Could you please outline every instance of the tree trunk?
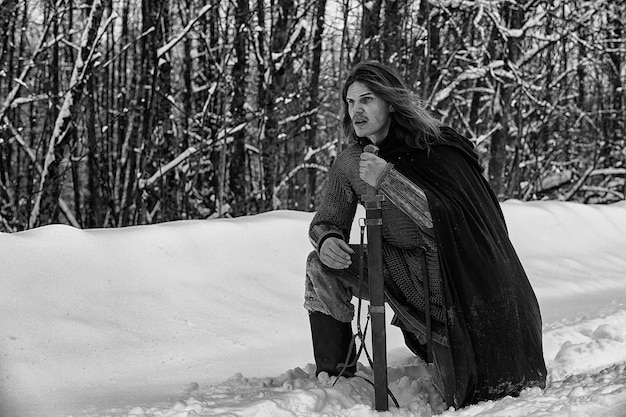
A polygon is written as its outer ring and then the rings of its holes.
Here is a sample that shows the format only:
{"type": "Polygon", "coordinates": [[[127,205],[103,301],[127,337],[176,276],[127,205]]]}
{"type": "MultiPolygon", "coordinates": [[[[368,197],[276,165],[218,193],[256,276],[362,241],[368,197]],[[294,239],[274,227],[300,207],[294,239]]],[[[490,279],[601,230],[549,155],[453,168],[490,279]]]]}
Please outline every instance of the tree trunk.
{"type": "Polygon", "coordinates": [[[380,17],[382,0],[372,0],[370,1],[363,2],[362,33],[362,40],[363,42],[361,55],[363,60],[381,60],[380,25],[380,17]]]}
{"type": "Polygon", "coordinates": [[[439,76],[440,36],[438,22],[438,17],[441,12],[436,8],[434,13],[428,0],[420,0],[420,5],[419,14],[417,20],[419,25],[423,27],[427,32],[428,36],[425,45],[417,49],[416,58],[420,61],[421,65],[417,64],[420,69],[422,77],[421,82],[422,89],[421,93],[422,97],[427,97],[433,93],[436,84],[439,76]]]}
{"type": "MultiPolygon", "coordinates": [[[[257,97],[259,110],[258,121],[256,125],[258,133],[258,146],[261,151],[258,157],[258,178],[255,182],[256,186],[260,191],[261,198],[255,198],[253,208],[254,212],[261,212],[270,204],[266,204],[265,179],[264,167],[265,159],[263,151],[265,141],[267,105],[268,87],[267,73],[271,64],[271,57],[267,57],[266,38],[264,31],[257,31],[256,38],[256,47],[258,51],[257,68],[258,68],[257,83],[257,97]]],[[[256,14],[257,21],[260,27],[265,27],[266,23],[265,6],[263,1],[257,1],[256,14]]]]}
{"type": "MultiPolygon", "coordinates": [[[[247,56],[248,52],[248,23],[249,15],[248,0],[237,0],[237,7],[235,13],[235,32],[234,49],[236,59],[232,69],[233,87],[232,112],[232,126],[236,126],[246,121],[246,104],[247,82],[246,78],[248,70],[247,56]]],[[[229,169],[229,188],[233,195],[233,201],[231,207],[231,213],[235,216],[242,216],[248,214],[247,201],[249,197],[247,179],[246,146],[246,132],[244,128],[233,135],[233,146],[229,169]]]]}
{"type": "MultiPolygon", "coordinates": [[[[319,84],[322,50],[322,40],[325,18],[326,0],[318,0],[317,5],[317,12],[315,16],[315,31],[313,39],[313,52],[311,66],[311,73],[309,97],[309,121],[310,129],[308,133],[307,144],[307,148],[311,149],[315,147],[318,133],[318,118],[319,96],[319,84]]],[[[313,210],[317,184],[317,170],[313,168],[306,169],[306,206],[302,208],[306,211],[313,210]]],[[[313,163],[317,163],[315,153],[311,159],[304,162],[313,163]]]]}
{"type": "MultiPolygon", "coordinates": [[[[156,111],[156,117],[153,123],[157,138],[152,133],[145,138],[152,143],[156,140],[156,165],[153,160],[152,169],[158,169],[174,158],[180,153],[181,149],[178,138],[174,133],[172,118],[172,105],[171,101],[172,91],[172,65],[170,53],[166,51],[165,55],[155,57],[155,65],[158,75],[152,97],[156,111]]],[[[177,196],[177,182],[173,176],[163,176],[161,180],[160,195],[157,201],[159,208],[156,212],[157,216],[156,221],[160,222],[177,219],[181,210],[179,200],[177,196]]],[[[161,0],[160,9],[158,13],[156,42],[159,47],[163,46],[169,39],[171,34],[170,0],[161,0]]],[[[154,207],[152,206],[147,209],[154,211],[154,207]]]]}
{"type": "MultiPolygon", "coordinates": [[[[494,123],[502,126],[491,136],[491,143],[489,169],[489,178],[492,186],[497,196],[501,199],[505,197],[507,192],[507,182],[505,178],[506,173],[507,151],[507,145],[513,147],[517,146],[509,135],[510,115],[510,111],[513,93],[515,87],[509,83],[498,83],[496,99],[498,104],[495,110],[494,119],[494,123]]],[[[524,16],[523,4],[519,6],[515,5],[505,4],[503,8],[504,19],[510,29],[518,29],[522,27],[524,16]]],[[[506,68],[510,70],[509,63],[516,64],[522,54],[521,47],[521,39],[510,37],[503,44],[503,52],[502,56],[507,62],[506,68]]]]}
{"type": "Polygon", "coordinates": [[[87,160],[88,182],[88,191],[86,205],[86,226],[89,228],[100,227],[103,223],[103,199],[100,191],[102,180],[100,173],[100,165],[98,141],[96,130],[96,109],[94,97],[95,93],[95,87],[92,78],[89,78],[86,87],[87,91],[85,105],[85,115],[87,123],[87,137],[88,149],[87,160]]]}
{"type": "Polygon", "coordinates": [[[382,59],[384,63],[398,66],[402,59],[403,50],[402,48],[403,34],[399,33],[402,28],[403,17],[402,15],[407,6],[406,0],[385,1],[383,22],[380,35],[383,52],[382,59]]]}

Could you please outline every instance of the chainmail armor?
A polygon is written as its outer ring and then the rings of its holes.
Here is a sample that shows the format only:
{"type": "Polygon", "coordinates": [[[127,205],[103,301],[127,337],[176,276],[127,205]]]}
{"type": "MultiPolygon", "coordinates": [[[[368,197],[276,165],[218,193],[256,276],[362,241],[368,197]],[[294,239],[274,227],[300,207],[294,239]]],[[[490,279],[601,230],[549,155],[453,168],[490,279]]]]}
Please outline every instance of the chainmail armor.
{"type": "MultiPolygon", "coordinates": [[[[416,216],[410,216],[391,202],[411,201],[413,205],[419,204],[420,211],[431,216],[425,200],[416,199],[404,188],[393,185],[409,181],[392,168],[387,174],[387,178],[380,182],[380,190],[385,197],[382,204],[383,257],[385,266],[385,280],[390,279],[401,292],[407,303],[423,313],[425,304],[423,281],[424,274],[428,273],[431,308],[431,318],[445,324],[445,315],[441,287],[441,277],[436,243],[430,225],[420,224],[421,219],[416,216]]],[[[311,224],[310,237],[313,244],[318,249],[321,242],[330,235],[341,235],[348,240],[357,205],[363,195],[367,193],[368,185],[358,177],[359,156],[362,151],[359,145],[354,144],[340,154],[330,170],[325,197],[311,224]]]]}

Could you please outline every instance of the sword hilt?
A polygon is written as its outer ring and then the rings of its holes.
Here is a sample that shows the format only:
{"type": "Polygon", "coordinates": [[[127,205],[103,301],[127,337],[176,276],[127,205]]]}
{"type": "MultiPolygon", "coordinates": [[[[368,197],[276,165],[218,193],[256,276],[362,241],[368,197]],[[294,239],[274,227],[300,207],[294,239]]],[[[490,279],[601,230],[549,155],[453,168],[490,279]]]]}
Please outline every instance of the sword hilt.
{"type": "MultiPolygon", "coordinates": [[[[366,208],[380,208],[381,206],[380,201],[382,200],[382,196],[378,195],[374,187],[369,186],[368,189],[367,194],[362,196],[363,200],[366,204],[366,208]]],[[[376,145],[372,144],[367,144],[363,149],[363,151],[371,154],[378,155],[379,149],[376,145]]]]}
{"type": "Polygon", "coordinates": [[[371,153],[375,155],[378,155],[379,149],[376,145],[370,144],[369,144],[365,146],[363,150],[365,152],[371,153]]]}

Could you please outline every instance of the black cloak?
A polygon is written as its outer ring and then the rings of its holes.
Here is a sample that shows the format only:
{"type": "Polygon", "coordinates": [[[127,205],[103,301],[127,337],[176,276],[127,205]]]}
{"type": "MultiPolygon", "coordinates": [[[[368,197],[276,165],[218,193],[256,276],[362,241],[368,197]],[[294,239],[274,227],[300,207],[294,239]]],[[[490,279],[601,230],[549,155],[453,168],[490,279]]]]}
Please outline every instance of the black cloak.
{"type": "Polygon", "coordinates": [[[542,326],[538,302],[521,263],[509,238],[503,214],[495,193],[484,176],[471,142],[450,128],[442,127],[442,138],[425,149],[410,147],[392,135],[380,144],[380,156],[393,164],[397,170],[424,190],[428,198],[438,250],[447,317],[446,330],[450,347],[435,344],[433,354],[446,402],[458,408],[484,400],[496,399],[509,395],[517,396],[523,388],[535,386],[545,388],[546,371],[542,349],[542,326]]]}

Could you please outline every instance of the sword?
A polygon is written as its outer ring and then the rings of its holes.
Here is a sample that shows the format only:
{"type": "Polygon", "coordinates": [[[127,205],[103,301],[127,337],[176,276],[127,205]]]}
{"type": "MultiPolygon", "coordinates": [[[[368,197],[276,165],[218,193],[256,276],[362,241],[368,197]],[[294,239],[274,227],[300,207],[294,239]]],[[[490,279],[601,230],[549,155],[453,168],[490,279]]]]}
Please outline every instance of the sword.
{"type": "MultiPolygon", "coordinates": [[[[377,193],[374,187],[370,186],[366,195],[362,196],[366,212],[366,221],[367,231],[369,291],[370,305],[369,310],[372,323],[373,370],[374,374],[375,407],[377,411],[388,411],[387,376],[386,336],[385,313],[385,306],[382,249],[382,204],[383,196],[377,193]]],[[[378,148],[374,145],[369,144],[364,147],[364,152],[378,154],[378,148]]]]}

